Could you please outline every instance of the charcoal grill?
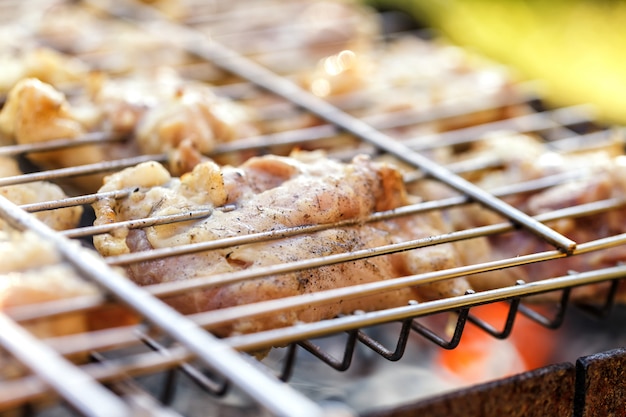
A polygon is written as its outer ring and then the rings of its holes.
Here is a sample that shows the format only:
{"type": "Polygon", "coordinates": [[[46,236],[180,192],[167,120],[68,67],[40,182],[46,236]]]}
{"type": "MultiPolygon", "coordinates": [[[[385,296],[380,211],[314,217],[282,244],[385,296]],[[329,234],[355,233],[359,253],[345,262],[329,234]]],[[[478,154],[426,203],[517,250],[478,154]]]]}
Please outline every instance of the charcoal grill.
{"type": "MultiPolygon", "coordinates": [[[[347,112],[351,101],[330,103],[297,87],[289,76],[269,71],[243,54],[261,54],[258,49],[243,51],[209,39],[200,25],[254,13],[256,8],[241,12],[221,11],[214,15],[200,13],[185,23],[175,22],[149,6],[131,3],[94,3],[88,3],[104,11],[110,19],[122,20],[198,58],[195,71],[217,68],[241,78],[241,82],[220,87],[223,93],[235,97],[262,93],[278,97],[278,110],[296,114],[313,114],[325,122],[315,126],[279,132],[218,146],[215,154],[293,145],[315,147],[323,141],[344,131],[357,139],[357,150],[339,150],[333,155],[344,158],[356,153],[391,154],[415,168],[405,180],[435,179],[458,191],[458,196],[409,206],[389,212],[377,213],[364,221],[374,221],[479,203],[505,217],[503,223],[377,248],[219,276],[226,283],[419,248],[424,246],[525,229],[553,245],[554,250],[423,274],[183,317],[160,302],[159,298],[203,287],[212,277],[140,288],[118,275],[112,267],[145,261],[317,231],[322,228],[351,225],[349,221],[333,225],[302,227],[249,235],[231,239],[99,259],[69,243],[76,238],[88,245],[90,235],[109,232],[119,225],[91,226],[55,233],[28,214],[73,205],[90,205],[103,194],[82,194],[55,201],[17,206],[0,197],[0,217],[19,230],[30,230],[52,243],[79,273],[102,288],[100,295],[12,308],[0,313],[0,346],[30,370],[29,375],[0,382],[0,410],[26,415],[58,411],[90,416],[145,415],[178,415],[170,405],[181,395],[175,375],[183,374],[199,388],[208,403],[237,392],[251,401],[241,412],[287,416],[339,416],[352,414],[347,407],[331,402],[318,403],[288,384],[299,363],[296,352],[303,349],[322,362],[342,372],[349,369],[360,345],[391,361],[401,360],[413,334],[450,350],[458,346],[467,320],[500,339],[509,336],[518,315],[523,315],[548,328],[559,328],[566,314],[571,288],[605,282],[613,283],[596,313],[607,314],[611,309],[619,280],[626,275],[626,266],[617,263],[614,267],[565,275],[512,286],[374,312],[360,312],[315,323],[217,339],[207,329],[234,319],[271,313],[289,306],[319,304],[487,271],[562,258],[625,245],[626,236],[618,235],[589,242],[574,242],[545,225],[551,221],[615,210],[626,205],[623,199],[605,200],[531,217],[503,202],[500,197],[542,189],[574,179],[576,174],[556,176],[486,191],[477,187],[457,174],[490,166],[498,161],[472,161],[444,166],[422,155],[441,146],[464,145],[488,132],[501,129],[539,134],[558,152],[597,146],[614,139],[617,130],[598,125],[587,107],[543,110],[540,97],[525,85],[516,86],[520,93],[504,97],[486,94],[474,103],[436,105],[424,112],[406,111],[358,118],[347,112]],[[142,318],[142,324],[40,340],[25,332],[19,323],[92,309],[107,303],[127,305],[142,318]],[[390,128],[470,116],[483,111],[500,112],[501,119],[434,133],[399,142],[386,133],[390,128]],[[501,301],[509,302],[510,310],[501,330],[470,314],[473,307],[501,301]],[[456,313],[453,334],[449,339],[420,323],[419,319],[441,313],[456,313]],[[550,292],[561,293],[554,315],[544,316],[523,302],[529,297],[550,292]],[[275,346],[288,346],[279,365],[272,368],[247,354],[275,346]],[[391,347],[367,330],[377,326],[396,326],[391,347]],[[344,335],[338,355],[319,341],[334,335],[344,335]],[[63,357],[88,352],[93,361],[75,366],[63,357]],[[139,384],[134,377],[164,375],[156,386],[139,384]],[[511,107],[526,109],[523,114],[507,114],[511,107]]],[[[580,360],[577,373],[571,365],[560,365],[497,382],[495,387],[510,387],[520,381],[534,387],[562,386],[564,395],[558,406],[577,415],[588,415],[595,385],[582,382],[593,377],[593,364],[617,361],[624,353],[620,351],[580,360]]],[[[55,170],[37,170],[20,176],[0,178],[0,186],[114,171],[150,160],[164,162],[167,155],[147,155],[55,170]]],[[[0,147],[0,155],[22,156],[34,152],[123,140],[103,133],[92,133],[80,139],[0,147]]],[[[434,410],[484,395],[494,386],[489,384],[410,407],[403,412],[434,410]]],[[[136,228],[209,216],[211,212],[201,211],[176,216],[142,219],[124,225],[136,228]]],[[[130,191],[115,192],[115,198],[124,198],[130,191]]],[[[405,415],[399,409],[383,415],[405,415]]],[[[221,36],[232,41],[234,33],[221,36]]]]}

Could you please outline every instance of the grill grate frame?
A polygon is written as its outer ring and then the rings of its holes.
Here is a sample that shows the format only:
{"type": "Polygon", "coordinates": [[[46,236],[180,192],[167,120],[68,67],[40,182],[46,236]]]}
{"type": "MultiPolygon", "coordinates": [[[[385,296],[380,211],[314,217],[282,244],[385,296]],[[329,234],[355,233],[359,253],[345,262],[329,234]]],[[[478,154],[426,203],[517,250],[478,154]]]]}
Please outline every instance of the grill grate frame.
{"type": "MultiPolygon", "coordinates": [[[[400,146],[388,136],[333,106],[294,88],[289,80],[266,71],[229,50],[218,46],[198,49],[204,36],[194,30],[158,19],[150,12],[150,23],[141,20],[133,22],[154,33],[155,27],[168,34],[176,33],[193,53],[250,80],[255,85],[285,98],[296,107],[301,107],[327,120],[329,124],[303,131],[250,139],[235,146],[218,148],[218,153],[319,140],[345,130],[362,139],[370,152],[386,151],[402,158],[420,170],[412,179],[433,177],[459,190],[462,195],[445,201],[430,202],[390,213],[376,213],[369,221],[451,207],[478,201],[503,214],[512,222],[458,232],[432,239],[381,249],[380,253],[416,248],[422,245],[501,233],[520,225],[557,246],[554,251],[402,279],[392,283],[378,283],[285,300],[264,303],[175,319],[192,334],[183,334],[170,320],[172,314],[161,316],[161,307],[153,296],[162,296],[193,288],[188,284],[139,289],[123,285],[117,288],[118,278],[104,263],[98,271],[84,264],[85,260],[73,253],[67,260],[84,270],[86,276],[103,284],[114,297],[121,298],[144,316],[152,324],[101,332],[89,340],[70,336],[54,338],[33,345],[51,347],[63,355],[79,352],[99,351],[114,346],[145,343],[156,352],[142,353],[135,358],[109,359],[80,367],[90,378],[107,381],[161,369],[180,369],[189,374],[196,374],[198,382],[217,395],[225,395],[231,383],[243,389],[276,415],[294,415],[294,410],[302,410],[302,415],[332,415],[334,410],[323,410],[276,382],[289,379],[295,360],[288,359],[281,374],[277,376],[250,363],[235,350],[252,351],[276,344],[289,343],[294,353],[297,345],[339,370],[349,369],[356,342],[367,346],[389,360],[400,360],[409,332],[416,332],[447,348],[453,348],[460,338],[466,319],[498,337],[506,337],[517,314],[524,314],[546,327],[558,327],[569,305],[568,295],[571,287],[619,279],[625,276],[626,270],[623,266],[570,275],[443,300],[422,303],[380,312],[361,313],[323,322],[212,341],[200,329],[235,317],[270,312],[292,301],[295,305],[314,302],[320,303],[340,297],[358,295],[482,271],[576,255],[624,244],[626,235],[576,245],[542,223],[562,216],[580,216],[624,206],[626,202],[614,199],[532,218],[502,203],[499,197],[516,191],[513,187],[485,192],[466,182],[454,174],[458,167],[446,168],[433,163],[415,152],[429,147],[400,146]],[[490,325],[469,315],[471,307],[496,301],[511,301],[509,317],[503,330],[490,329],[490,325]],[[414,319],[442,312],[460,312],[452,340],[445,340],[414,319]],[[530,295],[561,290],[563,294],[554,318],[542,316],[519,302],[530,295]],[[395,349],[388,349],[359,329],[397,321],[402,322],[395,349]],[[338,360],[309,340],[341,332],[349,333],[342,358],[338,360]],[[200,356],[210,368],[222,364],[218,369],[230,383],[213,383],[188,362],[200,356]],[[156,332],[152,326],[161,327],[158,337],[163,333],[185,346],[162,346],[149,335],[156,332]],[[150,308],[140,304],[146,299],[150,308]],[[258,380],[247,379],[258,374],[258,380]]],[[[555,148],[566,149],[584,136],[567,127],[593,122],[593,118],[573,108],[544,112],[540,111],[502,122],[455,130],[437,135],[437,143],[462,144],[483,129],[524,126],[520,131],[555,131],[562,139],[551,141],[555,148]]],[[[65,236],[75,238],[106,232],[106,228],[85,228],[53,234],[25,214],[66,206],[88,204],[103,195],[96,194],[19,207],[0,199],[1,217],[23,228],[35,231],[62,249],[68,248],[65,236]]],[[[165,155],[149,155],[105,164],[39,172],[0,179],[0,186],[55,179],[119,169],[146,160],[165,161],[165,155]]],[[[9,323],[85,310],[110,301],[109,295],[61,302],[49,302],[34,309],[27,307],[13,308],[0,316],[9,323]]],[[[50,390],[37,376],[0,383],[0,409],[6,404],[34,399],[50,390]]],[[[274,274],[294,268],[308,268],[374,254],[364,253],[280,266],[276,268],[224,276],[226,281],[274,274]]],[[[36,147],[8,146],[0,149],[0,155],[17,155],[44,149],[59,149],[78,144],[63,140],[36,147]]],[[[204,217],[210,213],[197,212],[181,218],[155,218],[137,222],[133,228],[204,217]]],[[[241,237],[239,243],[280,237],[288,233],[306,233],[318,229],[314,226],[263,235],[241,237]]],[[[153,253],[149,256],[170,256],[232,243],[220,242],[153,253]]],[[[58,394],[86,415],[95,415],[60,387],[54,387],[58,394]]],[[[121,265],[142,260],[141,255],[106,259],[106,265],[121,265]]],[[[85,138],[80,144],[121,140],[96,133],[85,138]]],[[[615,284],[598,314],[610,311],[615,295],[615,284]]],[[[148,9],[142,8],[140,14],[124,10],[123,17],[145,15],[148,9]]],[[[588,136],[606,138],[610,133],[602,129],[588,136]]],[[[462,111],[443,109],[446,117],[462,111]]],[[[549,180],[544,179],[537,187],[549,186],[549,180]]],[[[0,340],[0,347],[9,348],[7,340],[0,340]]],[[[36,364],[37,356],[24,361],[36,364]]],[[[123,198],[126,192],[120,191],[115,198],[123,198]]],[[[394,122],[380,123],[387,129],[394,122]]],[[[435,113],[432,120],[436,120],[442,113],[435,113]]],[[[430,120],[420,115],[417,121],[430,120]]],[[[524,98],[529,103],[536,98],[524,98]]]]}

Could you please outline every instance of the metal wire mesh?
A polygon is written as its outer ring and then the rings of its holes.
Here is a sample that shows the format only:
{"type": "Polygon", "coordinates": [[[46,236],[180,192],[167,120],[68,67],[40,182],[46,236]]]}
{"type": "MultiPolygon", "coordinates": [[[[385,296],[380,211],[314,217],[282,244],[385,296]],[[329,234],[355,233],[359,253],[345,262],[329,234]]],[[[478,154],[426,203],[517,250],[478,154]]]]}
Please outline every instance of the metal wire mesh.
{"type": "MultiPolygon", "coordinates": [[[[247,151],[260,152],[293,145],[315,148],[346,132],[354,139],[349,148],[328,148],[329,155],[347,159],[357,153],[389,154],[411,166],[404,181],[436,180],[459,192],[453,197],[417,203],[361,219],[321,225],[302,226],[101,259],[73,245],[69,239],[80,238],[88,246],[90,237],[123,227],[139,228],[209,217],[213,210],[198,210],[180,215],[162,216],[100,226],[87,226],[55,233],[27,214],[65,207],[89,205],[105,196],[124,200],[133,190],[77,195],[63,199],[17,206],[0,197],[0,217],[19,230],[29,230],[53,244],[67,262],[85,278],[98,284],[99,294],[8,308],[0,314],[1,323],[0,346],[28,368],[29,374],[0,382],[0,410],[22,406],[27,412],[30,403],[54,393],[81,415],[126,415],[139,412],[176,415],[168,406],[176,392],[175,377],[166,378],[159,403],[130,381],[132,376],[177,370],[214,395],[227,395],[232,387],[245,393],[272,415],[333,415],[344,411],[322,407],[280,382],[288,380],[296,365],[295,352],[299,346],[339,371],[350,368],[356,344],[362,344],[390,361],[401,360],[410,334],[416,333],[445,348],[456,348],[468,320],[497,338],[507,338],[519,313],[551,329],[559,326],[568,307],[571,288],[612,282],[597,314],[609,312],[625,269],[622,265],[554,277],[542,276],[536,281],[378,311],[358,312],[330,320],[217,339],[206,331],[237,319],[259,317],[292,307],[313,306],[490,271],[545,262],[623,246],[626,236],[617,235],[586,242],[575,242],[546,225],[552,222],[616,211],[624,207],[624,198],[610,198],[531,216],[504,202],[504,197],[545,189],[582,178],[586,172],[575,171],[484,191],[461,175],[500,165],[498,158],[443,165],[424,156],[431,150],[469,144],[488,132],[503,130],[541,135],[549,148],[561,152],[604,146],[614,140],[615,132],[594,124],[593,117],[584,107],[543,110],[537,97],[518,85],[519,93],[499,98],[487,93],[482,100],[433,106],[426,111],[405,110],[354,116],[351,107],[360,99],[326,101],[295,85],[290,74],[277,74],[249,59],[291,51],[289,42],[264,49],[249,40],[307,28],[295,25],[273,28],[272,13],[253,7],[222,11],[216,3],[181,24],[141,4],[106,4],[87,2],[114,21],[120,21],[200,60],[180,71],[222,70],[239,78],[236,82],[220,86],[221,93],[237,99],[272,96],[271,105],[263,108],[268,121],[279,115],[318,117],[323,123],[268,133],[217,146],[212,156],[247,151]],[[116,273],[114,267],[239,245],[269,241],[329,229],[469,206],[478,203],[501,216],[503,222],[364,250],[138,288],[116,273]],[[554,249],[411,276],[183,316],[161,303],[159,299],[193,290],[347,262],[439,244],[504,234],[521,228],[551,244],[554,249]],[[18,325],[122,303],[141,319],[139,324],[36,340],[18,325]],[[444,130],[401,141],[392,138],[392,129],[475,116],[483,111],[497,111],[499,119],[444,130]],[[471,307],[498,301],[510,301],[510,311],[501,331],[471,315],[471,307]],[[279,376],[240,351],[253,352],[284,345],[291,346],[279,376]],[[444,311],[458,314],[451,338],[442,336],[415,320],[444,311]],[[553,318],[541,315],[520,301],[532,296],[559,291],[553,318]],[[397,322],[402,323],[393,349],[367,334],[363,328],[397,322]],[[340,360],[314,343],[313,339],[344,332],[348,334],[340,360]],[[265,16],[260,28],[236,36],[226,23],[243,18],[265,16]],[[62,357],[91,353],[92,363],[76,366],[62,357]],[[106,351],[145,345],[137,353],[108,358],[106,351]],[[214,23],[210,40],[202,24],[214,23]]],[[[146,161],[167,162],[167,154],[157,154],[47,170],[0,178],[0,186],[60,180],[96,173],[116,171],[146,161]]],[[[127,138],[95,131],[77,139],[0,147],[0,155],[23,157],[35,152],[91,145],[108,146],[127,138]]],[[[267,7],[287,15],[292,6],[273,4],[267,7]]],[[[99,55],[84,53],[96,61],[107,53],[99,55]]],[[[215,210],[233,210],[226,205],[215,210]]],[[[52,45],[62,40],[48,39],[52,45]]]]}

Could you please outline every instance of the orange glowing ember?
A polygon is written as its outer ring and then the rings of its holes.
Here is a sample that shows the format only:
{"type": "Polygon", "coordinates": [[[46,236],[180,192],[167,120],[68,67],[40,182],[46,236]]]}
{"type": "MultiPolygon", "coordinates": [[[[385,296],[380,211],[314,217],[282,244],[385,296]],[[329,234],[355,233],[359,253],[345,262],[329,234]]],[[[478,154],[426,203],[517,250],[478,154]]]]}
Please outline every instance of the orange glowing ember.
{"type": "MultiPolygon", "coordinates": [[[[445,375],[461,385],[469,385],[509,376],[549,364],[556,342],[556,338],[552,331],[541,326],[521,314],[517,314],[512,333],[507,339],[501,340],[495,338],[476,326],[468,322],[464,330],[459,346],[452,350],[442,350],[435,361],[445,375]]],[[[483,320],[497,328],[502,328],[509,309],[509,304],[502,302],[472,308],[471,314],[483,320]]]]}

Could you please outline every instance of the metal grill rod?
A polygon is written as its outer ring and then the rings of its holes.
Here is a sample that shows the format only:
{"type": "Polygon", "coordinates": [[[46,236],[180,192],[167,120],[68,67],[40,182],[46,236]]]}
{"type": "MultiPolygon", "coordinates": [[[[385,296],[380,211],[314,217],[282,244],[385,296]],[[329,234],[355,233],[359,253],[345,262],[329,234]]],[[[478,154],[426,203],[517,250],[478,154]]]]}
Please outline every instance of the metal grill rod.
{"type": "Polygon", "coordinates": [[[103,293],[102,295],[82,296],[59,300],[53,300],[39,303],[35,305],[23,305],[5,308],[4,311],[10,318],[18,322],[22,322],[51,317],[94,309],[105,304],[110,301],[103,293]]]}
{"type": "Polygon", "coordinates": [[[43,202],[25,204],[18,206],[23,210],[30,213],[63,208],[79,206],[87,204],[91,204],[101,198],[106,198],[121,199],[129,196],[134,191],[131,189],[124,189],[108,192],[104,192],[96,194],[92,194],[47,201],[43,202]]]}
{"type": "Polygon", "coordinates": [[[610,280],[626,278],[626,266],[621,265],[614,267],[575,274],[491,290],[488,290],[456,297],[425,302],[407,306],[341,317],[312,324],[302,324],[296,328],[283,328],[250,334],[229,337],[222,340],[230,346],[237,349],[248,351],[254,351],[266,347],[270,340],[277,344],[294,342],[306,338],[314,338],[358,328],[362,328],[395,321],[401,321],[408,318],[423,316],[484,304],[520,297],[540,294],[573,286],[579,286],[595,284],[610,280]]]}
{"type": "Polygon", "coordinates": [[[143,228],[158,225],[162,225],[192,220],[196,220],[208,217],[213,213],[214,209],[199,209],[189,211],[184,213],[132,220],[97,226],[92,226],[59,232],[67,237],[73,238],[90,236],[104,233],[108,233],[120,227],[132,229],[143,228]]]}
{"type": "MultiPolygon", "coordinates": [[[[416,151],[471,142],[492,129],[483,126],[499,127],[501,129],[510,129],[515,125],[516,131],[523,132],[539,131],[554,128],[556,124],[548,118],[551,113],[547,112],[513,117],[496,122],[477,126],[478,127],[455,129],[444,132],[421,136],[414,139],[402,140],[402,143],[416,151]]],[[[314,126],[253,137],[244,138],[227,143],[217,145],[210,155],[216,155],[259,148],[270,148],[274,146],[299,145],[329,138],[340,133],[341,129],[331,124],[314,126]]],[[[419,124],[440,119],[447,114],[431,115],[406,111],[408,112],[400,112],[392,118],[387,112],[383,117],[379,115],[362,117],[364,122],[370,121],[373,128],[385,130],[419,124]]],[[[468,113],[466,108],[463,113],[454,114],[460,116],[468,113]]],[[[483,107],[495,109],[500,107],[488,106],[483,107]]]]}
{"type": "Polygon", "coordinates": [[[0,311],[0,344],[23,364],[38,375],[44,385],[50,387],[69,402],[72,406],[84,416],[97,417],[121,417],[134,415],[128,406],[118,397],[103,387],[94,382],[88,375],[74,367],[69,361],[57,355],[52,349],[38,342],[38,340],[10,319],[4,313],[0,311]],[[98,403],[98,407],[92,406],[98,403]]]}
{"type": "Polygon", "coordinates": [[[0,146],[0,156],[13,156],[26,153],[64,149],[87,145],[104,144],[108,144],[124,140],[124,136],[116,136],[107,132],[90,132],[75,138],[64,138],[34,143],[11,145],[6,145],[0,146]]]}
{"type": "Polygon", "coordinates": [[[209,38],[204,34],[195,30],[171,23],[155,10],[136,4],[122,6],[124,10],[116,9],[110,4],[102,6],[102,2],[97,0],[88,2],[124,20],[129,20],[128,16],[134,16],[131,22],[161,39],[168,40],[230,72],[250,81],[257,85],[302,107],[344,130],[392,154],[426,173],[504,216],[516,224],[528,229],[567,254],[571,254],[576,246],[575,242],[481,189],[468,181],[451,173],[446,169],[412,150],[405,145],[386,135],[360,120],[341,111],[327,102],[305,91],[290,81],[279,76],[209,38]],[[150,17],[149,21],[141,20],[150,17]]]}
{"type": "Polygon", "coordinates": [[[599,149],[607,145],[611,142],[615,141],[623,145],[625,144],[624,136],[625,130],[618,128],[611,128],[611,129],[599,131],[597,132],[571,136],[556,140],[546,142],[547,148],[554,152],[567,153],[569,152],[574,153],[588,150],[599,149]]]}
{"type": "Polygon", "coordinates": [[[184,23],[191,25],[199,25],[214,22],[224,22],[230,20],[238,20],[262,17],[268,17],[275,16],[275,13],[281,13],[297,11],[304,6],[300,3],[271,3],[269,11],[267,5],[259,6],[253,2],[248,8],[228,9],[216,12],[211,6],[216,4],[197,2],[188,5],[193,8],[193,14],[189,16],[184,17],[184,23]]]}
{"type": "Polygon", "coordinates": [[[402,143],[415,151],[420,151],[432,149],[440,147],[457,145],[472,142],[490,132],[513,130],[520,133],[545,131],[559,127],[563,129],[563,125],[556,122],[552,119],[557,117],[564,112],[574,112],[572,118],[572,125],[577,123],[590,122],[590,117],[585,114],[580,114],[574,111],[587,106],[573,106],[555,110],[540,112],[534,112],[529,114],[463,128],[433,134],[423,135],[415,138],[402,141],[402,143]]]}
{"type": "MultiPolygon", "coordinates": [[[[149,328],[145,325],[139,324],[134,325],[111,328],[89,332],[89,337],[79,334],[73,334],[44,339],[43,342],[52,348],[61,355],[66,356],[82,353],[96,351],[103,351],[137,345],[144,339],[149,338],[149,328]]],[[[154,337],[158,337],[158,332],[154,332],[154,337]]]]}
{"type": "Polygon", "coordinates": [[[105,161],[97,163],[83,165],[25,174],[0,178],[0,187],[4,186],[21,184],[38,181],[42,181],[54,179],[101,173],[103,172],[117,170],[137,165],[139,163],[152,161],[163,162],[167,160],[166,155],[145,155],[111,161],[105,161]]]}
{"type": "MultiPolygon", "coordinates": [[[[100,364],[89,364],[79,367],[84,372],[86,380],[105,382],[114,381],[127,375],[134,375],[161,371],[193,359],[193,354],[181,346],[169,348],[166,355],[161,352],[150,352],[119,359],[108,359],[105,366],[100,364]]],[[[16,403],[22,403],[39,398],[49,392],[49,387],[37,376],[28,376],[17,380],[0,382],[0,406],[16,403]]],[[[90,404],[92,408],[97,408],[98,402],[94,402],[90,404]]],[[[107,414],[102,414],[103,417],[110,416],[107,414]]],[[[76,393],[80,393],[79,387],[76,393]]]]}

